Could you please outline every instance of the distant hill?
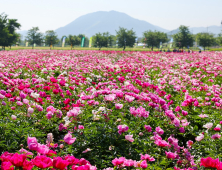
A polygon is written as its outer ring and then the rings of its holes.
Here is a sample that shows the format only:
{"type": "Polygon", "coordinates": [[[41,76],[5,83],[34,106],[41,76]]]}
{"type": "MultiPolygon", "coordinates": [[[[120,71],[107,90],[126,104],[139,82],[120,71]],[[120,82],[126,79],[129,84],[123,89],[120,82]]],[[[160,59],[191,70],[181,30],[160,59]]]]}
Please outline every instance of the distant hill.
{"type": "MultiPolygon", "coordinates": [[[[194,34],[200,33],[202,32],[206,32],[215,34],[215,36],[219,34],[220,33],[222,33],[222,28],[221,26],[217,26],[213,25],[215,26],[203,27],[193,27],[189,28],[190,32],[194,34]]],[[[178,33],[179,29],[177,27],[177,29],[170,31],[166,34],[171,35],[178,33]]]]}
{"type": "Polygon", "coordinates": [[[129,29],[133,29],[138,37],[141,37],[143,32],[149,30],[155,31],[155,30],[164,32],[168,32],[169,30],[164,29],[160,27],[153,25],[145,21],[136,19],[131,17],[128,15],[124,13],[113,11],[106,12],[104,11],[98,11],[100,12],[96,12],[84,15],[78,18],[72,22],[65,26],[57,29],[55,30],[60,38],[64,35],[68,35],[70,34],[75,35],[80,34],[84,34],[88,37],[90,37],[95,34],[99,32],[103,33],[108,31],[111,35],[116,35],[115,29],[116,30],[120,29],[119,28],[119,27],[123,27],[129,29]]]}
{"type": "Polygon", "coordinates": [[[21,34],[21,39],[23,39],[24,40],[27,35],[28,31],[26,30],[20,30],[15,32],[17,32],[17,33],[21,34]]]}
{"type": "MultiPolygon", "coordinates": [[[[59,38],[60,38],[64,35],[68,36],[69,34],[76,35],[80,34],[84,34],[88,37],[90,37],[94,35],[99,32],[101,33],[109,31],[108,32],[113,35],[117,35],[115,30],[119,30],[119,27],[123,27],[128,29],[132,29],[136,32],[136,36],[138,37],[142,37],[143,32],[148,30],[165,32],[169,35],[171,35],[176,33],[180,30],[178,28],[170,31],[155,25],[153,25],[148,22],[130,17],[130,16],[124,13],[113,11],[105,12],[107,11],[100,11],[92,13],[91,13],[81,16],[73,21],[67,25],[63,27],[61,27],[55,30],[57,33],[59,38]]],[[[209,26],[208,28],[204,27],[191,27],[190,30],[193,34],[196,34],[202,32],[207,32],[212,33],[216,35],[220,33],[222,33],[222,27],[220,26],[209,26]]],[[[24,40],[27,35],[28,30],[24,30],[20,31],[16,31],[21,34],[24,40]]]]}

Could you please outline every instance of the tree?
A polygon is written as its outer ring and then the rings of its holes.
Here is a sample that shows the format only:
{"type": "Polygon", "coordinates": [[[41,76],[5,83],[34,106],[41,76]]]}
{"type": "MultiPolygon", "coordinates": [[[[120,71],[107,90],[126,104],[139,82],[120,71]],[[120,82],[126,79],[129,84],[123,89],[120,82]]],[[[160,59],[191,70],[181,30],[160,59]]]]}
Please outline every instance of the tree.
{"type": "Polygon", "coordinates": [[[213,45],[216,41],[216,39],[215,39],[213,34],[207,33],[199,33],[196,35],[197,41],[199,45],[204,47],[204,52],[205,50],[205,48],[213,45]]]}
{"type": "Polygon", "coordinates": [[[71,36],[73,35],[69,35],[68,38],[68,42],[71,46],[71,51],[72,49],[72,47],[76,45],[78,45],[82,42],[81,41],[80,37],[79,37],[75,35],[71,36]]]}
{"type": "Polygon", "coordinates": [[[7,16],[8,15],[2,14],[0,16],[0,44],[3,48],[4,50],[6,46],[10,46],[16,43],[18,39],[19,35],[20,34],[18,34],[14,31],[21,26],[17,21],[17,19],[8,19],[7,16]]]}
{"type": "Polygon", "coordinates": [[[102,47],[107,47],[111,45],[113,41],[113,36],[108,33],[110,32],[103,32],[105,33],[100,34],[102,33],[97,33],[97,34],[93,36],[93,42],[92,42],[94,47],[99,47],[100,50],[102,47]]]}
{"type": "Polygon", "coordinates": [[[160,46],[160,42],[164,43],[168,41],[169,41],[166,33],[162,32],[158,32],[154,31],[156,32],[149,31],[145,31],[143,34],[143,40],[142,38],[143,42],[145,42],[150,48],[150,45],[153,51],[153,47],[158,47],[160,46]]]}
{"type": "Polygon", "coordinates": [[[188,27],[182,25],[179,27],[179,31],[178,33],[173,35],[174,44],[175,46],[183,49],[183,47],[193,46],[194,39],[192,34],[190,32],[188,28],[188,27]]]}
{"type": "Polygon", "coordinates": [[[58,43],[59,41],[59,39],[57,37],[56,32],[55,32],[52,30],[48,30],[47,32],[46,30],[45,41],[46,45],[49,45],[50,47],[51,50],[51,47],[58,43]]]}
{"type": "Polygon", "coordinates": [[[219,34],[218,35],[216,39],[216,42],[220,45],[222,45],[222,34],[221,33],[219,34]]]}
{"type": "Polygon", "coordinates": [[[19,34],[15,32],[15,30],[20,28],[21,26],[17,21],[17,19],[9,19],[8,22],[8,28],[9,32],[12,36],[11,35],[8,39],[8,47],[9,45],[11,49],[11,45],[16,44],[16,42],[18,42],[20,36],[19,34]]]}
{"type": "Polygon", "coordinates": [[[26,37],[27,41],[32,45],[32,49],[34,48],[34,44],[40,45],[42,43],[43,35],[43,34],[39,32],[39,28],[37,27],[33,27],[32,29],[28,30],[28,35],[26,37]]]}
{"type": "Polygon", "coordinates": [[[120,26],[118,31],[116,31],[117,36],[118,44],[119,47],[123,47],[123,50],[125,50],[126,46],[134,47],[132,46],[134,45],[136,36],[134,31],[132,30],[134,29],[128,30],[125,28],[121,27],[120,26]]]}

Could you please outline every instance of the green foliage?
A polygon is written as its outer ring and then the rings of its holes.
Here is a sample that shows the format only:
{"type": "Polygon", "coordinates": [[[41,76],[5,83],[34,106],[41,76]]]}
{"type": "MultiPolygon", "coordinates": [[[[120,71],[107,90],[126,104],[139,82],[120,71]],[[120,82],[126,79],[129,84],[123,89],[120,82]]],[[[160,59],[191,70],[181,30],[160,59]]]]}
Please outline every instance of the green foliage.
{"type": "Polygon", "coordinates": [[[222,45],[222,34],[218,34],[218,38],[217,36],[216,41],[219,45],[222,45]]]}
{"type": "Polygon", "coordinates": [[[37,27],[33,27],[32,29],[28,30],[28,36],[27,34],[26,39],[29,43],[30,44],[32,45],[32,48],[34,48],[34,44],[39,45],[42,43],[43,35],[43,34],[39,32],[39,28],[37,27]]]}
{"type": "Polygon", "coordinates": [[[133,46],[135,42],[136,34],[133,30],[134,29],[128,30],[125,28],[121,27],[120,26],[118,31],[116,31],[117,36],[118,44],[119,47],[123,47],[123,50],[125,50],[126,46],[133,47],[133,46]]]}
{"type": "Polygon", "coordinates": [[[188,28],[188,27],[182,25],[179,27],[179,31],[178,33],[173,35],[174,45],[175,46],[181,48],[187,47],[189,46],[193,46],[194,39],[192,34],[190,32],[188,28]]]}
{"type": "Polygon", "coordinates": [[[81,41],[80,37],[75,35],[69,35],[68,38],[68,44],[71,45],[71,50],[72,48],[72,47],[76,45],[80,45],[81,41]]]}
{"type": "Polygon", "coordinates": [[[10,46],[14,44],[18,41],[19,36],[20,35],[16,33],[15,30],[20,28],[21,25],[17,22],[17,19],[9,19],[8,20],[7,15],[1,14],[0,17],[0,46],[3,46],[4,49],[6,46],[10,46]]]}
{"type": "Polygon", "coordinates": [[[95,35],[94,35],[92,39],[92,43],[94,47],[99,47],[100,50],[102,47],[107,47],[112,45],[113,43],[113,37],[115,36],[110,35],[109,32],[104,32],[106,33],[98,33],[95,35]]]}
{"type": "Polygon", "coordinates": [[[52,46],[50,45],[54,46],[53,45],[58,43],[59,41],[59,39],[57,37],[56,32],[52,30],[48,30],[47,32],[46,30],[45,41],[46,45],[52,46]]]}
{"type": "Polygon", "coordinates": [[[163,32],[161,32],[157,31],[159,32],[154,31],[156,32],[149,31],[145,31],[143,34],[143,39],[142,41],[146,43],[146,45],[147,43],[150,48],[151,46],[153,51],[153,47],[157,47],[157,49],[160,45],[160,42],[164,43],[168,41],[167,34],[163,32]]]}
{"type": "Polygon", "coordinates": [[[216,39],[215,39],[213,34],[207,33],[198,33],[196,36],[197,41],[199,45],[204,47],[204,51],[206,46],[207,47],[208,47],[213,45],[216,41],[216,39]]]}

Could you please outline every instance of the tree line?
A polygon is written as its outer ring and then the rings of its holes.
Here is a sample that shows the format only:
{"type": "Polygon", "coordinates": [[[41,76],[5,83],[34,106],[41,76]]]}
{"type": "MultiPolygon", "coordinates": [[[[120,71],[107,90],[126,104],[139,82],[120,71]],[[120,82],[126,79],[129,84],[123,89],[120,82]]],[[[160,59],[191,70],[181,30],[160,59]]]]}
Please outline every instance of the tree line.
{"type": "MultiPolygon", "coordinates": [[[[194,35],[190,32],[188,27],[181,25],[179,28],[179,32],[170,36],[163,32],[155,31],[145,31],[142,38],[137,38],[136,33],[131,29],[129,30],[120,26],[118,30],[116,30],[116,35],[112,35],[108,32],[101,33],[97,33],[92,37],[91,42],[89,38],[82,34],[77,35],[73,35],[63,36],[60,40],[55,31],[51,30],[46,31],[45,34],[41,33],[38,27],[34,27],[29,30],[26,37],[25,36],[25,41],[34,48],[35,45],[45,45],[50,46],[50,50],[55,44],[62,43],[64,36],[66,39],[66,44],[70,45],[71,49],[81,44],[83,37],[85,39],[83,47],[90,43],[92,47],[97,47],[100,49],[103,47],[110,47],[117,46],[124,49],[127,47],[133,47],[136,43],[141,42],[149,48],[153,49],[154,47],[161,48],[161,44],[169,42],[171,37],[173,39],[172,46],[175,48],[187,48],[192,47],[194,42],[196,42],[205,49],[207,47],[218,44],[218,45],[222,45],[222,34],[220,34],[216,37],[210,33],[199,33],[194,35]]],[[[10,47],[21,41],[21,35],[15,32],[17,28],[18,30],[21,26],[17,21],[17,19],[8,19],[7,15],[1,13],[0,18],[0,46],[4,48],[9,46],[10,47]]]]}

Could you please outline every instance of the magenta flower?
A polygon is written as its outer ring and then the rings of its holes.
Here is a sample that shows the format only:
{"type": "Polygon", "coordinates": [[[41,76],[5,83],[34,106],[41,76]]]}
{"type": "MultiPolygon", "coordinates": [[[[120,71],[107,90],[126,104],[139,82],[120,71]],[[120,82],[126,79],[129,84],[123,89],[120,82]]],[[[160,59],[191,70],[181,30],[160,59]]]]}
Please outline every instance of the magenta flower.
{"type": "Polygon", "coordinates": [[[130,128],[126,125],[118,125],[117,129],[118,127],[118,132],[120,135],[128,130],[130,128]]]}
{"type": "Polygon", "coordinates": [[[214,134],[214,136],[213,134],[211,138],[214,139],[218,139],[222,136],[218,134],[214,134]]]}
{"type": "Polygon", "coordinates": [[[36,138],[34,137],[28,137],[27,140],[28,148],[31,150],[35,150],[35,152],[38,148],[38,143],[36,138]]]}
{"type": "Polygon", "coordinates": [[[156,132],[160,135],[164,134],[163,128],[162,130],[159,126],[157,127],[156,128],[156,132]]]}
{"type": "Polygon", "coordinates": [[[75,136],[73,139],[72,136],[69,132],[66,136],[65,134],[64,140],[66,143],[70,145],[74,143],[76,139],[75,136]]]}
{"type": "Polygon", "coordinates": [[[169,152],[165,151],[166,157],[169,159],[175,159],[177,155],[176,153],[169,152]]]}
{"type": "Polygon", "coordinates": [[[152,127],[149,125],[144,125],[145,129],[149,132],[152,132],[152,127]]]}

